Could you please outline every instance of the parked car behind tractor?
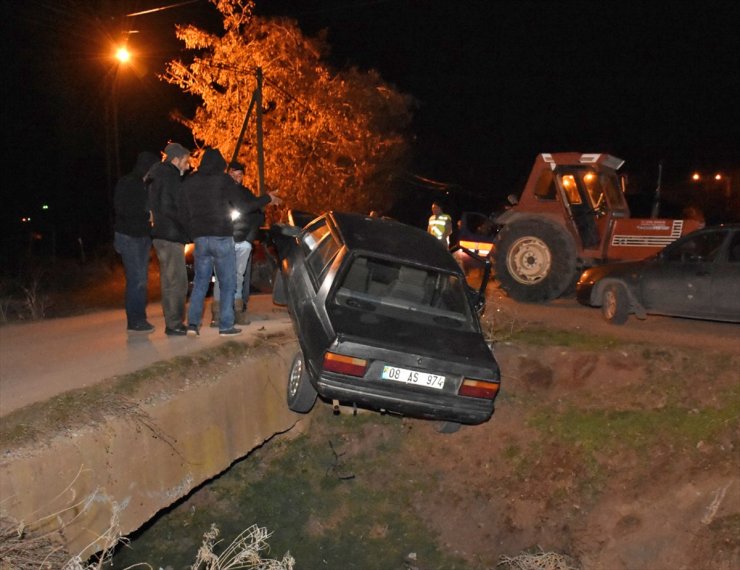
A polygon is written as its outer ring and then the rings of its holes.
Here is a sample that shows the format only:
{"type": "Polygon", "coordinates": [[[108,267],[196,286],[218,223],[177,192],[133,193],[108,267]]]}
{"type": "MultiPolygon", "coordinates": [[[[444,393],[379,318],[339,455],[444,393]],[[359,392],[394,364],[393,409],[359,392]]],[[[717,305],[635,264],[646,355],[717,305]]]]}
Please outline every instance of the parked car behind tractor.
{"type": "Polygon", "coordinates": [[[740,224],[728,224],[699,230],[674,242],[657,254],[641,261],[609,264],[591,268],[583,273],[576,286],[577,299],[581,304],[601,307],[604,318],[611,324],[624,324],[632,312],[642,319],[648,314],[657,314],[740,323],[740,224]]]}
{"type": "Polygon", "coordinates": [[[556,153],[539,155],[518,202],[493,220],[500,227],[495,240],[495,274],[502,288],[515,300],[529,302],[544,302],[558,297],[573,286],[583,269],[604,263],[643,259],[655,253],[679,237],[700,227],[700,222],[693,220],[654,219],[632,219],[624,194],[622,180],[617,171],[625,163],[621,159],[605,154],[556,153]]]}

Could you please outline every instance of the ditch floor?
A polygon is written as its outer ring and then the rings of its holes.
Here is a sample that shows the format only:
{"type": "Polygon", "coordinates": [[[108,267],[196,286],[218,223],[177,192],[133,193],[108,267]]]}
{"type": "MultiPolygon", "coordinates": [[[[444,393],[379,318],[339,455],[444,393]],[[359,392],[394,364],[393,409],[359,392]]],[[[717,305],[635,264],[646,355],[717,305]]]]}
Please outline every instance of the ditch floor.
{"type": "Polygon", "coordinates": [[[307,418],[311,425],[298,436],[271,441],[152,523],[114,557],[115,567],[146,561],[156,568],[189,568],[203,534],[215,522],[225,543],[253,523],[269,528],[271,555],[278,559],[288,550],[296,559],[296,568],[416,569],[569,568],[620,570],[734,569],[740,567],[740,356],[726,353],[623,343],[607,337],[533,329],[498,341],[494,350],[505,374],[494,417],[482,426],[466,426],[452,434],[438,433],[436,423],[364,412],[333,415],[329,405],[319,402],[307,418]],[[517,556],[558,554],[556,565],[515,565],[517,556]]]}

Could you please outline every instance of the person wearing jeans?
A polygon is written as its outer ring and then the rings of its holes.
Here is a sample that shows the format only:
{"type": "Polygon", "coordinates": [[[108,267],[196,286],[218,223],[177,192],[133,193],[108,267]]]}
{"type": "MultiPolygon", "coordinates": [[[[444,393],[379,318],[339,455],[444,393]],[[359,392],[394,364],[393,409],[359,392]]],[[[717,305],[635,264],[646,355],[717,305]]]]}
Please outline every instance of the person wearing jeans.
{"type": "MultiPolygon", "coordinates": [[[[233,235],[234,230],[231,212],[235,204],[241,201],[243,192],[226,172],[226,163],[219,150],[210,147],[205,149],[198,170],[183,183],[179,207],[188,232],[195,242],[194,259],[195,270],[194,287],[191,294],[187,332],[188,336],[199,336],[204,302],[214,267],[220,284],[221,303],[220,307],[219,332],[220,336],[232,336],[242,333],[241,329],[234,327],[234,298],[236,290],[236,258],[233,235]]],[[[246,211],[252,211],[250,206],[246,211]]]]}
{"type": "MultiPolygon", "coordinates": [[[[246,277],[249,273],[248,268],[252,250],[252,244],[247,241],[234,242],[235,250],[235,294],[233,302],[234,303],[235,319],[239,324],[249,324],[248,320],[241,316],[243,308],[243,302],[240,297],[242,289],[246,284],[246,277]]],[[[213,289],[212,316],[211,327],[219,326],[220,316],[221,290],[220,280],[217,274],[213,289]]]]}
{"type": "Polygon", "coordinates": [[[194,263],[195,275],[188,313],[188,332],[192,334],[198,334],[202,318],[205,298],[214,269],[218,280],[221,285],[221,307],[219,323],[219,331],[222,336],[231,336],[241,329],[234,329],[235,316],[234,311],[234,297],[236,290],[236,258],[233,237],[213,236],[195,237],[194,263]]]}
{"type": "MultiPolygon", "coordinates": [[[[243,185],[244,175],[244,165],[236,161],[232,161],[228,166],[227,173],[233,180],[237,190],[232,197],[230,203],[231,209],[230,214],[233,224],[233,235],[235,243],[236,263],[236,290],[234,301],[235,320],[239,324],[247,324],[251,323],[246,311],[246,303],[249,292],[252,243],[258,231],[263,209],[276,198],[268,195],[258,197],[254,196],[250,190],[243,185]]],[[[212,314],[211,327],[219,326],[220,301],[220,284],[217,276],[214,286],[213,301],[211,307],[212,314]]]]}
{"type": "Polygon", "coordinates": [[[139,153],[133,171],[123,176],[117,183],[114,192],[115,225],[114,230],[114,248],[121,256],[124,267],[126,283],[125,296],[125,308],[127,319],[127,332],[151,333],[155,327],[148,322],[146,313],[149,257],[152,244],[150,234],[149,214],[147,210],[147,190],[143,179],[150,167],[157,162],[157,156],[147,151],[139,153]]]}

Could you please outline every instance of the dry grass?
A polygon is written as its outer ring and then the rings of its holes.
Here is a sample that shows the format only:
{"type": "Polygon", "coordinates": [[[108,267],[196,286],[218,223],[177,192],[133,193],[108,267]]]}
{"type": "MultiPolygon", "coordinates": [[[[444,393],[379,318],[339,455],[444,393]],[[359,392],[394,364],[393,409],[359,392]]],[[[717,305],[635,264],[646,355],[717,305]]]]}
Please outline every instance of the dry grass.
{"type": "Polygon", "coordinates": [[[513,557],[502,556],[497,566],[503,567],[507,570],[579,570],[579,568],[574,560],[568,556],[552,552],[540,552],[535,554],[527,553],[523,553],[513,557]]]}

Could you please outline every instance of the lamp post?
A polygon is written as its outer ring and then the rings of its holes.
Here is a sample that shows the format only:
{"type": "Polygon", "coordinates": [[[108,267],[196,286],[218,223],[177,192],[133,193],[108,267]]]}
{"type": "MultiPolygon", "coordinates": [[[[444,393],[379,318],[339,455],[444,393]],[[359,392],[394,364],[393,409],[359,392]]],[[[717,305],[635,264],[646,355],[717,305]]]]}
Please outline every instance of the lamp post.
{"type": "Polygon", "coordinates": [[[128,64],[131,58],[131,54],[125,46],[121,46],[116,50],[115,57],[118,62],[118,66],[116,70],[113,78],[111,100],[113,131],[114,155],[115,172],[116,179],[120,178],[121,174],[119,134],[118,125],[118,77],[121,66],[128,64]]]}
{"type": "Polygon", "coordinates": [[[119,139],[118,112],[118,88],[119,74],[122,67],[130,63],[131,59],[131,52],[124,46],[119,46],[112,52],[111,57],[115,64],[109,71],[112,75],[111,79],[110,94],[107,107],[106,118],[106,151],[108,180],[109,224],[113,228],[114,190],[115,183],[121,176],[120,146],[119,139]]]}

